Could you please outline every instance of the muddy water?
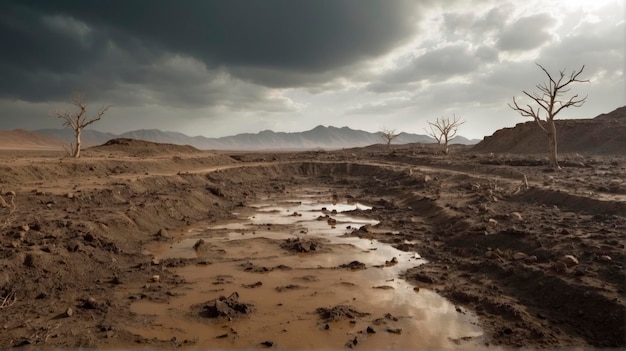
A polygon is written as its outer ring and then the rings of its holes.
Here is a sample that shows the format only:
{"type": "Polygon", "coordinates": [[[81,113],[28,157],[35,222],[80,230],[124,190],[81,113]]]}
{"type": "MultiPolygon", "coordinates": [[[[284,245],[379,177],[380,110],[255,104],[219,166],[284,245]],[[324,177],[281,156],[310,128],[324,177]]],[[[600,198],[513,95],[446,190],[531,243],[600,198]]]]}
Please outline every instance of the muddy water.
{"type": "Polygon", "coordinates": [[[175,268],[175,273],[193,283],[177,288],[169,303],[137,302],[131,307],[134,312],[153,319],[149,327],[128,327],[130,331],[149,338],[191,340],[196,348],[258,348],[267,340],[280,349],[341,349],[351,342],[353,347],[374,349],[387,348],[418,349],[429,347],[438,348],[474,348],[481,345],[482,332],[475,317],[469,312],[456,307],[434,292],[424,289],[418,290],[398,277],[399,273],[423,262],[418,253],[400,251],[388,245],[376,241],[345,236],[352,228],[377,224],[374,220],[352,217],[348,211],[369,208],[365,205],[338,201],[329,194],[303,190],[290,198],[262,201],[237,213],[239,220],[212,226],[191,228],[174,244],[153,247],[150,252],[160,258],[177,257],[200,257],[204,264],[175,268]],[[230,320],[224,317],[213,319],[201,317],[194,306],[222,296],[227,296],[236,291],[241,302],[255,305],[255,313],[230,320]],[[327,322],[322,320],[315,310],[320,307],[329,308],[338,305],[348,305],[360,312],[369,313],[364,317],[327,322]],[[294,238],[316,241],[316,251],[301,253],[282,248],[279,244],[294,238]],[[364,262],[366,269],[354,270],[337,267],[354,261],[364,262]],[[245,271],[250,266],[267,268],[268,272],[245,271]],[[205,244],[199,251],[192,248],[200,238],[205,244]],[[329,223],[325,216],[335,219],[329,223]]]}

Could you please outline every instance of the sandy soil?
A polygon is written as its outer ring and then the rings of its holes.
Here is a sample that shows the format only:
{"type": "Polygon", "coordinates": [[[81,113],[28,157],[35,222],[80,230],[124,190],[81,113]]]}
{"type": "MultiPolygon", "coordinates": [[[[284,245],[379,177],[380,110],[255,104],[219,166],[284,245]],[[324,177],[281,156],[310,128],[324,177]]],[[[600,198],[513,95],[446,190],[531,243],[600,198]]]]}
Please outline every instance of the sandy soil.
{"type": "MultiPolygon", "coordinates": [[[[62,154],[4,151],[0,159],[0,276],[0,347],[69,348],[151,348],[156,347],[313,348],[317,345],[298,344],[297,332],[233,337],[236,321],[257,320],[264,312],[224,317],[217,322],[204,323],[215,344],[173,332],[148,312],[160,306],[177,306],[180,300],[199,298],[190,291],[199,283],[186,271],[200,266],[210,270],[209,283],[224,282],[224,296],[236,287],[244,304],[253,299],[243,284],[253,286],[256,280],[237,281],[247,266],[224,273],[210,271],[252,255],[241,247],[209,247],[204,256],[155,258],[155,248],[173,246],[194,232],[189,229],[232,221],[262,199],[288,197],[294,189],[327,188],[340,199],[355,199],[373,209],[352,211],[351,215],[380,221],[378,225],[346,229],[347,235],[386,242],[410,256],[417,252],[429,263],[410,266],[398,275],[419,289],[436,292],[450,300],[462,312],[475,316],[483,334],[479,347],[529,348],[626,347],[626,324],[624,255],[626,224],[626,158],[621,156],[565,156],[560,172],[550,172],[543,156],[480,155],[457,150],[447,158],[422,147],[368,148],[326,152],[230,154],[158,149],[129,150],[119,146],[115,149],[89,149],[80,160],[62,158],[62,154]]],[[[338,328],[345,333],[329,348],[376,348],[393,344],[408,333],[385,332],[368,336],[366,328],[381,318],[386,324],[383,309],[368,317],[354,312],[338,328]]],[[[271,299],[286,295],[268,275],[262,289],[271,299]]],[[[176,317],[185,323],[198,319],[192,308],[210,308],[186,304],[176,317]]],[[[309,291],[334,290],[322,280],[301,283],[309,291]]],[[[475,340],[456,339],[436,347],[476,347],[475,340]]],[[[271,261],[273,268],[283,263],[295,264],[292,252],[271,261]]],[[[279,250],[282,238],[260,243],[268,250],[279,250]]],[[[333,307],[316,299],[308,308],[314,316],[316,309],[333,307]]],[[[267,232],[291,231],[291,227],[269,226],[267,232]]],[[[206,304],[221,291],[213,291],[201,297],[206,304]]],[[[357,312],[370,313],[357,300],[352,304],[357,312]]],[[[325,327],[322,313],[312,321],[325,327]]]]}

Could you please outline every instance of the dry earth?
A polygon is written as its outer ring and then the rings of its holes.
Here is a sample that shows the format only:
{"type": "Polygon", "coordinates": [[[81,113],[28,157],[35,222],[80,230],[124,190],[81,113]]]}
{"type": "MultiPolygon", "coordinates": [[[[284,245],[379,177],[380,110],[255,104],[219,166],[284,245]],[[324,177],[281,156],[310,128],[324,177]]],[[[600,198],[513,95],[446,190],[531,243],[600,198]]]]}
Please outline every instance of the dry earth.
{"type": "MultiPolygon", "coordinates": [[[[175,273],[175,266],[202,262],[155,261],[143,250],[157,242],[174,242],[187,226],[200,222],[212,223],[233,217],[232,211],[263,197],[280,194],[293,187],[325,187],[374,207],[358,214],[380,220],[380,225],[353,230],[352,235],[387,241],[403,251],[419,253],[430,262],[408,270],[403,276],[418,287],[433,289],[456,304],[476,313],[485,332],[485,346],[512,348],[626,347],[626,319],[624,258],[626,239],[626,156],[565,156],[560,172],[551,172],[544,157],[475,154],[460,148],[446,158],[426,147],[409,146],[390,148],[376,147],[328,152],[230,154],[202,152],[182,147],[136,142],[120,142],[87,150],[80,160],[63,158],[60,152],[4,151],[0,159],[0,268],[0,348],[22,347],[45,348],[145,348],[183,346],[194,347],[194,340],[165,340],[141,337],[124,326],[148,327],[145,317],[130,311],[133,299],[166,302],[178,294],[180,285],[190,284],[175,273]]],[[[281,348],[279,339],[262,346],[281,348]]]]}

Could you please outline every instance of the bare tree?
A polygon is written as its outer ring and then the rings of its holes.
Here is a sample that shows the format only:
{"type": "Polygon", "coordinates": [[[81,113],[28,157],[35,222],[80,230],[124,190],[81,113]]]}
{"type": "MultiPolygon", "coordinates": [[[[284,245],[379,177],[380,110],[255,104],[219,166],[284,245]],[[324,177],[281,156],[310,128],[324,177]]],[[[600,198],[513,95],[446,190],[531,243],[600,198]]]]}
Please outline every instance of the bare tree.
{"type": "Polygon", "coordinates": [[[438,145],[442,148],[442,152],[445,154],[449,153],[448,142],[455,137],[459,127],[461,124],[466,123],[454,114],[452,119],[445,117],[437,118],[436,122],[428,122],[430,130],[425,130],[429,135],[437,140],[438,145]]]}
{"type": "Polygon", "coordinates": [[[577,93],[568,99],[560,98],[571,89],[569,85],[576,82],[589,82],[589,80],[582,80],[578,78],[585,68],[584,64],[579,70],[574,70],[567,78],[563,69],[560,71],[558,79],[555,80],[551,75],[544,67],[537,63],[537,64],[548,77],[548,81],[536,86],[540,92],[531,94],[525,91],[522,92],[540,106],[533,108],[529,103],[524,107],[519,106],[514,96],[513,99],[513,105],[509,104],[509,107],[518,112],[525,117],[532,117],[541,129],[547,135],[549,142],[549,152],[550,166],[555,169],[560,169],[557,157],[557,134],[554,119],[559,112],[568,107],[579,107],[583,105],[587,97],[579,98],[577,93]]]}
{"type": "Polygon", "coordinates": [[[381,136],[386,142],[388,149],[393,139],[400,135],[395,133],[397,131],[394,129],[390,129],[384,128],[380,131],[381,135],[381,136]]]}
{"type": "Polygon", "coordinates": [[[101,119],[105,112],[111,107],[110,105],[102,106],[92,118],[88,119],[86,115],[87,111],[87,104],[85,100],[83,92],[74,92],[70,99],[70,103],[76,107],[78,111],[58,111],[54,113],[54,116],[64,120],[63,126],[71,127],[74,132],[75,140],[75,144],[70,144],[70,156],[77,158],[80,158],[81,144],[81,133],[85,127],[101,119]]]}

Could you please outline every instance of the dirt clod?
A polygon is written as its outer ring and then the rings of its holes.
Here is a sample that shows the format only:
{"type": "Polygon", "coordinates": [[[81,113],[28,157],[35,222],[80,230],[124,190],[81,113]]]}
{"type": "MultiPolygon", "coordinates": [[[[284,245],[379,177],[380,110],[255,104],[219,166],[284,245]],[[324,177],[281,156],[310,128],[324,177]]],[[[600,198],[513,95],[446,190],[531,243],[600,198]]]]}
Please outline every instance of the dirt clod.
{"type": "Polygon", "coordinates": [[[230,318],[237,318],[254,312],[254,305],[245,303],[239,302],[239,295],[237,292],[233,292],[230,296],[226,297],[222,296],[216,299],[211,300],[203,304],[200,314],[202,317],[211,318],[225,317],[230,318]]]}

